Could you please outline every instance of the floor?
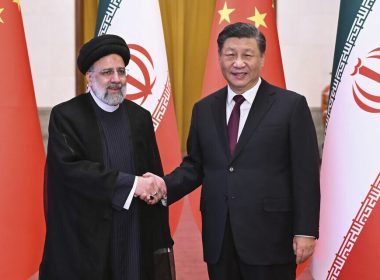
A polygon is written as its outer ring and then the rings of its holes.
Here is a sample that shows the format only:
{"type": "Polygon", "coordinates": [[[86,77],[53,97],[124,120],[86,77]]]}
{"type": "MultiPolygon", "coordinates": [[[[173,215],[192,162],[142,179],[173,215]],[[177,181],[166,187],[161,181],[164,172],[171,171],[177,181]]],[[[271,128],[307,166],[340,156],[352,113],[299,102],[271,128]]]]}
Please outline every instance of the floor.
{"type": "Polygon", "coordinates": [[[191,212],[189,200],[185,197],[181,218],[178,225],[175,233],[173,237],[175,243],[174,250],[177,280],[188,280],[192,279],[201,280],[207,280],[208,278],[206,265],[203,261],[202,245],[201,240],[201,234],[196,224],[191,212]]]}

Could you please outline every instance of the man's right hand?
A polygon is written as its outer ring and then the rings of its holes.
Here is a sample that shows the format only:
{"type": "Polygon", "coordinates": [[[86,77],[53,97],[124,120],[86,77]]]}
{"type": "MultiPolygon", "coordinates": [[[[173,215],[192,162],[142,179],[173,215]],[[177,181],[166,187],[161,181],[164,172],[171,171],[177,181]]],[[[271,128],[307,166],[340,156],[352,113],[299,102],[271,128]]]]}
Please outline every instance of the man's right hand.
{"type": "Polygon", "coordinates": [[[161,200],[161,199],[165,194],[166,196],[166,186],[164,182],[164,185],[161,185],[159,179],[163,180],[160,177],[155,175],[151,173],[147,173],[142,177],[138,176],[138,180],[135,192],[135,197],[138,197],[143,200],[149,204],[154,204],[161,200]]]}
{"type": "Polygon", "coordinates": [[[152,173],[148,172],[143,175],[144,178],[148,178],[154,181],[154,184],[157,190],[158,195],[151,197],[150,201],[146,202],[149,204],[154,204],[160,201],[167,193],[167,188],[165,183],[163,179],[160,177],[152,173]]]}

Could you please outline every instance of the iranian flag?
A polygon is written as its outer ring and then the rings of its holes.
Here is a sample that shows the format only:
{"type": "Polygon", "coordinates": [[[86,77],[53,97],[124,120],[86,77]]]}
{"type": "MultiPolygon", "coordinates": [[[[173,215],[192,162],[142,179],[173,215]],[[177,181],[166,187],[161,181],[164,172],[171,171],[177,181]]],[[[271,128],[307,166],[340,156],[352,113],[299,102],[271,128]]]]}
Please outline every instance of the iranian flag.
{"type": "Polygon", "coordinates": [[[1,87],[0,96],[0,206],[0,279],[10,279],[15,280],[28,279],[37,272],[42,255],[45,228],[43,208],[43,174],[45,157],[34,92],[19,2],[15,0],[1,0],[0,5],[0,83],[1,87]]]}
{"type": "MultiPolygon", "coordinates": [[[[165,174],[170,172],[179,165],[181,159],[173,101],[168,68],[164,37],[159,4],[157,0],[144,1],[136,0],[100,0],[97,19],[96,33],[98,36],[104,34],[113,34],[118,35],[125,39],[131,51],[131,59],[127,67],[128,71],[127,82],[127,99],[132,100],[151,112],[161,157],[165,174]]],[[[180,201],[170,207],[170,224],[172,233],[174,233],[179,220],[181,210],[184,201],[180,201]]]]}
{"type": "Polygon", "coordinates": [[[378,261],[380,254],[380,212],[378,200],[380,195],[380,37],[379,29],[380,23],[380,1],[363,0],[341,0],[336,44],[327,120],[327,126],[321,170],[321,210],[320,237],[312,262],[312,273],[315,279],[336,279],[353,280],[380,279],[378,268],[378,261]]]}

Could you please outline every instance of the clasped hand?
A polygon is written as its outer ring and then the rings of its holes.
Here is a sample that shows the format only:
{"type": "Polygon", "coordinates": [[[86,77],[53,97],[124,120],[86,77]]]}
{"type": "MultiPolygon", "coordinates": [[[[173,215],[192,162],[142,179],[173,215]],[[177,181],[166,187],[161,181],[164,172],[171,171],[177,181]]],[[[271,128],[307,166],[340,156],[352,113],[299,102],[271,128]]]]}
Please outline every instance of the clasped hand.
{"type": "Polygon", "coordinates": [[[138,197],[142,200],[151,205],[155,204],[161,200],[167,193],[167,189],[164,180],[160,177],[152,173],[147,172],[142,176],[138,176],[138,180],[134,196],[138,197]]]}

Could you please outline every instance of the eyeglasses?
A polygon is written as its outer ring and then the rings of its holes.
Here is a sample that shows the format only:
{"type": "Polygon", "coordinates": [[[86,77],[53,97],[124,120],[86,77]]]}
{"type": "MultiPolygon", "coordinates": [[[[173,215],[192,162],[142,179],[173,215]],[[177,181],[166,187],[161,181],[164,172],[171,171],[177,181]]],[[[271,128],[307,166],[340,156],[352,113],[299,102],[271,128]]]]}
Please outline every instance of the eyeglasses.
{"type": "Polygon", "coordinates": [[[97,73],[106,78],[110,78],[110,77],[114,76],[115,72],[116,72],[119,77],[123,77],[127,76],[128,70],[125,68],[121,68],[123,67],[115,69],[110,68],[104,69],[100,71],[90,71],[88,72],[93,72],[97,73]]]}

